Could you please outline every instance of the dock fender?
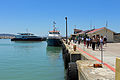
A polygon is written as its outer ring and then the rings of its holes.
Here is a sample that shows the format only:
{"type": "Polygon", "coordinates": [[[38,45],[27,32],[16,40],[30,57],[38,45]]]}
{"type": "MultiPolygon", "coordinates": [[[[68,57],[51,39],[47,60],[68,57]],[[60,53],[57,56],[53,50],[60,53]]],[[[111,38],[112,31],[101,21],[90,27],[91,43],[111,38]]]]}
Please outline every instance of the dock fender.
{"type": "Polygon", "coordinates": [[[71,62],[68,64],[67,75],[67,80],[78,80],[78,73],[77,64],[75,62],[71,62]]]}
{"type": "Polygon", "coordinates": [[[68,53],[68,51],[69,50],[65,49],[65,53],[68,53]]]}
{"type": "Polygon", "coordinates": [[[65,69],[69,68],[68,67],[68,63],[70,62],[70,55],[71,54],[68,53],[64,54],[64,61],[65,69]]]}
{"type": "Polygon", "coordinates": [[[62,52],[63,54],[68,53],[68,50],[66,48],[62,48],[62,52]]]}
{"type": "Polygon", "coordinates": [[[62,52],[64,55],[65,49],[65,48],[62,48],[62,52]]]}
{"type": "Polygon", "coordinates": [[[66,50],[65,48],[62,53],[63,58],[63,60],[68,52],[67,48],[66,50]]]}

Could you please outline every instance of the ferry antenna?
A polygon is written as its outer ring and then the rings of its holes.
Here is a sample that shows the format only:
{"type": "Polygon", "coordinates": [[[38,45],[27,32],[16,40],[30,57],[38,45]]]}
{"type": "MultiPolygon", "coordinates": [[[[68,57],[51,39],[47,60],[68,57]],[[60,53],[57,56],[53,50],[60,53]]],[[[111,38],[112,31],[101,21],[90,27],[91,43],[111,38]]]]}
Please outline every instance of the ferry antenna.
{"type": "Polygon", "coordinates": [[[54,20],[53,22],[53,26],[54,30],[53,28],[54,32],[56,28],[55,26],[56,22],[54,20]]]}

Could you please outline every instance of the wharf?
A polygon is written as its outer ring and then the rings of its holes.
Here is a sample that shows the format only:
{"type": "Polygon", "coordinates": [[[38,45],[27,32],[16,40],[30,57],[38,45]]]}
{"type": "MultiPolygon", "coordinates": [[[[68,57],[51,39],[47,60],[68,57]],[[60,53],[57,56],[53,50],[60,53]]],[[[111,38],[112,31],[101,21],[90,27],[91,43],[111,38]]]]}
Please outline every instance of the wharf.
{"type": "Polygon", "coordinates": [[[115,66],[116,58],[119,57],[120,57],[119,53],[120,51],[120,43],[107,43],[107,47],[104,46],[103,51],[104,56],[103,60],[103,64],[102,68],[95,68],[94,69],[93,64],[101,64],[101,51],[98,50],[100,49],[98,49],[94,51],[93,51],[90,46],[90,48],[86,48],[83,44],[83,43],[79,45],[74,43],[73,44],[72,40],[70,44],[66,44],[65,40],[61,40],[63,41],[63,56],[65,67],[67,70],[67,78],[70,78],[67,80],[74,80],[72,79],[77,80],[115,80],[115,66]],[[75,78],[70,76],[71,74],[69,70],[70,66],[72,62],[75,62],[77,65],[77,69],[73,69],[78,71],[71,71],[74,72],[72,73],[77,72],[77,73],[76,77],[78,74],[78,79],[73,79],[75,78]],[[73,50],[73,45],[74,45],[78,46],[76,47],[76,51],[73,50]]]}

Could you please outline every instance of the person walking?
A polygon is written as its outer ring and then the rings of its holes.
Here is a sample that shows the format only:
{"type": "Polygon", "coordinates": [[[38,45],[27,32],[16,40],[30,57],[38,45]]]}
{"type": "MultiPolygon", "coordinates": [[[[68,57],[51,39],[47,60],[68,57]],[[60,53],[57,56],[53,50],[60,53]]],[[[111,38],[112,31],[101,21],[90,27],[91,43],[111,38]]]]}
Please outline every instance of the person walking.
{"type": "Polygon", "coordinates": [[[92,45],[92,38],[90,38],[90,48],[92,45]]]}
{"type": "Polygon", "coordinates": [[[90,40],[89,36],[87,39],[86,37],[87,45],[87,49],[89,46],[90,40]]]}
{"type": "Polygon", "coordinates": [[[106,47],[107,45],[107,37],[105,35],[104,39],[104,43],[106,47]]]}
{"type": "Polygon", "coordinates": [[[96,38],[96,49],[98,49],[100,44],[100,39],[98,35],[96,38]]]}
{"type": "Polygon", "coordinates": [[[86,46],[86,38],[84,36],[84,46],[86,46]]]}
{"type": "Polygon", "coordinates": [[[75,37],[75,45],[77,42],[77,37],[75,37]]]}
{"type": "Polygon", "coordinates": [[[92,39],[92,49],[95,50],[95,46],[96,42],[95,34],[92,39]]]}
{"type": "Polygon", "coordinates": [[[100,46],[99,50],[103,50],[103,45],[104,41],[103,36],[101,36],[100,41],[100,46]]]}
{"type": "Polygon", "coordinates": [[[82,40],[82,44],[84,40],[83,36],[81,40],[82,40]]]}
{"type": "Polygon", "coordinates": [[[78,39],[78,44],[80,44],[81,40],[81,39],[80,35],[78,39]]]}

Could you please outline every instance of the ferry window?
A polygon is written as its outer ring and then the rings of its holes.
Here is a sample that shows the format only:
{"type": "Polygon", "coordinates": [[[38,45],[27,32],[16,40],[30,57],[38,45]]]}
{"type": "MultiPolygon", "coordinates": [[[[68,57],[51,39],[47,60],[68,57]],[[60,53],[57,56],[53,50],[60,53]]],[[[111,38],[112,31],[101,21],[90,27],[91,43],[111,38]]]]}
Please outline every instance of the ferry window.
{"type": "Polygon", "coordinates": [[[55,31],[54,34],[57,34],[55,31]]]}
{"type": "Polygon", "coordinates": [[[49,32],[49,34],[52,34],[52,32],[49,32]]]}
{"type": "Polygon", "coordinates": [[[53,32],[53,34],[59,34],[59,32],[53,32]]]}

